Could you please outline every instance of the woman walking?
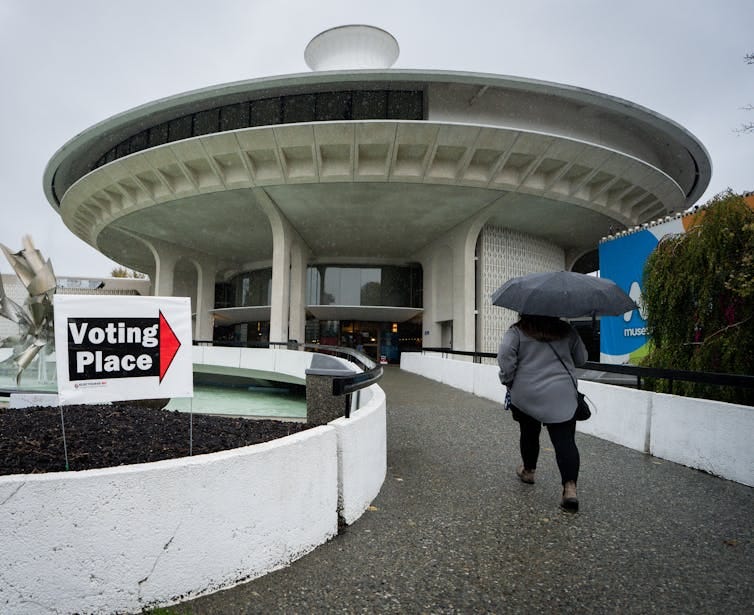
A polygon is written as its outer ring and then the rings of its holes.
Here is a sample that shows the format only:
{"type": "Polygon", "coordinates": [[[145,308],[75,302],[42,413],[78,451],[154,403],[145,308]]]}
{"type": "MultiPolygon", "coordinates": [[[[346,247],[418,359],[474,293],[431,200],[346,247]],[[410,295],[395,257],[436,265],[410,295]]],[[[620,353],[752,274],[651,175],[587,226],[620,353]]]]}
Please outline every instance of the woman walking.
{"type": "Polygon", "coordinates": [[[570,324],[555,317],[521,314],[519,319],[504,335],[497,354],[500,380],[509,390],[511,401],[511,411],[520,428],[520,447],[522,463],[515,471],[523,483],[533,484],[540,449],[539,440],[542,424],[546,426],[554,448],[563,488],[560,507],[569,512],[578,512],[577,483],[580,463],[579,452],[575,442],[575,414],[577,402],[575,367],[583,364],[587,358],[587,351],[577,332],[570,324]]]}

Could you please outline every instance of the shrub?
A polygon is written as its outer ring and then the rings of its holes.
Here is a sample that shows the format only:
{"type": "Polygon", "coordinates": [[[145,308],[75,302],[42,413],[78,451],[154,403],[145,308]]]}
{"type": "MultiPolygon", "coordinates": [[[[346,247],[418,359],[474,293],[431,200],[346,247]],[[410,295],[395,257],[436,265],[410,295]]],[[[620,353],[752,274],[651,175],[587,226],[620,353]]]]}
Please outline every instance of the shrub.
{"type": "MultiPolygon", "coordinates": [[[[685,234],[666,236],[648,259],[644,272],[643,299],[647,312],[647,323],[652,346],[642,364],[650,367],[738,374],[752,374],[754,365],[754,213],[739,195],[728,191],[715,196],[698,215],[685,234]]],[[[739,403],[754,404],[754,390],[741,387],[725,387],[677,381],[672,389],[675,393],[739,403]]],[[[653,382],[655,390],[667,391],[667,382],[653,382]]]]}

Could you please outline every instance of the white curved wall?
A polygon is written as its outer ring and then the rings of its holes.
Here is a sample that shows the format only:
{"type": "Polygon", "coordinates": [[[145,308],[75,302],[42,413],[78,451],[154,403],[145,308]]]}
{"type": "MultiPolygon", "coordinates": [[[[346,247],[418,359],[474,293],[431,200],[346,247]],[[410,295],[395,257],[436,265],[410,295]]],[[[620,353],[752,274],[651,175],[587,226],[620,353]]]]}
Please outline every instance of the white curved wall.
{"type": "MultiPolygon", "coordinates": [[[[358,519],[380,490],[386,471],[385,394],[376,384],[361,391],[361,405],[350,417],[267,443],[207,455],[99,470],[31,475],[0,476],[0,613],[73,613],[138,612],[146,607],[170,604],[225,588],[284,566],[336,535],[339,515],[349,524],[358,519]]],[[[197,352],[204,362],[214,357],[224,363],[249,364],[266,359],[258,349],[209,349],[235,351],[231,353],[197,352]]],[[[312,353],[269,350],[265,365],[286,363],[285,370],[311,362],[312,353]]]]}
{"type": "Polygon", "coordinates": [[[310,366],[314,353],[275,348],[247,348],[203,346],[193,346],[193,363],[195,371],[208,371],[212,373],[224,373],[241,374],[247,377],[261,378],[300,384],[304,384],[306,380],[305,372],[310,366]]]}
{"type": "MultiPolygon", "coordinates": [[[[708,400],[663,394],[579,380],[579,389],[586,394],[593,407],[592,417],[587,421],[577,423],[578,431],[750,486],[754,486],[754,449],[749,438],[754,431],[754,411],[751,407],[708,400]]],[[[443,358],[438,354],[402,353],[400,368],[503,404],[506,388],[499,383],[497,366],[443,358]]]]}
{"type": "Polygon", "coordinates": [[[386,401],[384,391],[375,385],[361,391],[362,399],[362,407],[347,419],[343,417],[329,423],[338,431],[338,462],[339,474],[342,478],[339,482],[339,513],[346,523],[351,524],[359,518],[378,494],[385,479],[387,464],[386,435],[386,401]]]}
{"type": "Polygon", "coordinates": [[[337,534],[337,448],[335,428],[323,426],[268,443],[192,458],[90,471],[0,477],[0,544],[0,610],[10,613],[134,612],[153,604],[163,604],[214,590],[280,568],[337,534]]]}

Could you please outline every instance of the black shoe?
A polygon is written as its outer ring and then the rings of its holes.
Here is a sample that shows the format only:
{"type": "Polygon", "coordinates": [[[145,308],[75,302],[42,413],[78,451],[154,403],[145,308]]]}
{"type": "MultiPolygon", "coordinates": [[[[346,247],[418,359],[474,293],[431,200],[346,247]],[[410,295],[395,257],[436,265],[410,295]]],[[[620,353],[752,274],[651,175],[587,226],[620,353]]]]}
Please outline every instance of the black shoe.
{"type": "Polygon", "coordinates": [[[579,506],[576,489],[576,485],[574,481],[570,481],[563,485],[563,493],[560,506],[563,510],[572,513],[578,512],[579,506]]]}
{"type": "Polygon", "coordinates": [[[560,504],[561,509],[567,512],[573,513],[578,512],[579,508],[579,503],[577,498],[569,498],[563,497],[560,504]]]}

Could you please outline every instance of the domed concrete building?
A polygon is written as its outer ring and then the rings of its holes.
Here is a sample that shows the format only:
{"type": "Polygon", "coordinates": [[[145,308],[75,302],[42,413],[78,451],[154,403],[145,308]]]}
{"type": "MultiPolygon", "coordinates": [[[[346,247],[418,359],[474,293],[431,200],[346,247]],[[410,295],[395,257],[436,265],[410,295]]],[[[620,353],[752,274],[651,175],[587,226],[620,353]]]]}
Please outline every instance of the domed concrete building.
{"type": "Polygon", "coordinates": [[[460,72],[390,69],[398,54],[398,44],[388,32],[367,26],[345,26],[324,32],[311,41],[304,55],[312,73],[270,77],[215,86],[152,102],[103,121],[73,138],[54,155],[44,174],[45,196],[70,230],[109,258],[151,276],[154,294],[190,296],[195,314],[195,338],[282,342],[291,339],[362,347],[369,355],[396,358],[400,349],[445,346],[460,350],[495,351],[501,336],[516,314],[490,305],[489,294],[508,278],[538,270],[594,270],[600,237],[689,207],[705,192],[712,171],[704,145],[680,125],[637,104],[585,89],[515,77],[460,72]]]}

